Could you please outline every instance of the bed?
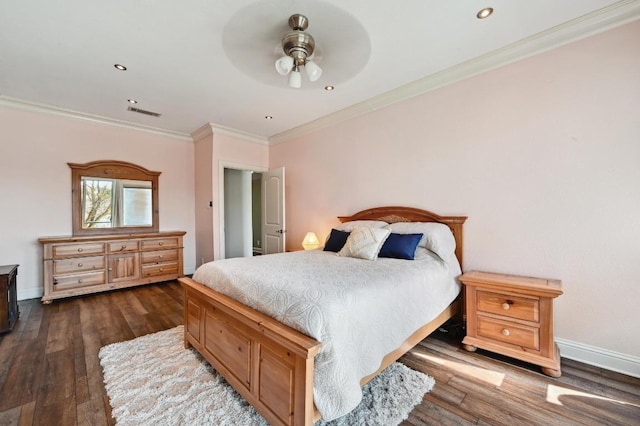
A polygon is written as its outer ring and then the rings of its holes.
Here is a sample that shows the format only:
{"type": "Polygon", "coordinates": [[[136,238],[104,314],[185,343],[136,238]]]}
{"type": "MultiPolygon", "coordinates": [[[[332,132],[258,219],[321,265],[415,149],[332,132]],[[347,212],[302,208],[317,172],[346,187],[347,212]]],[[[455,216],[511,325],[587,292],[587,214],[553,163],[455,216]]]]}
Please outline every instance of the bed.
{"type": "MultiPolygon", "coordinates": [[[[425,210],[406,207],[380,207],[361,211],[351,216],[339,217],[343,225],[365,221],[382,221],[399,230],[415,222],[445,225],[452,238],[451,261],[446,261],[430,252],[418,262],[393,259],[380,259],[370,262],[323,251],[298,252],[212,262],[198,268],[193,278],[181,278],[184,294],[185,347],[193,347],[272,425],[311,425],[322,416],[329,420],[349,407],[355,397],[346,377],[356,374],[358,389],[449,319],[462,311],[459,282],[454,294],[450,284],[440,305],[422,304],[418,290],[426,287],[421,267],[433,270],[433,283],[456,281],[462,264],[464,217],[441,216],[425,210]],[[300,283],[323,270],[330,270],[340,278],[326,285],[336,287],[340,296],[322,303],[300,304],[296,290],[315,300],[326,284],[303,287],[300,283]],[[326,306],[339,313],[336,320],[319,309],[326,306]],[[348,277],[348,270],[360,268],[358,281],[348,277]],[[335,376],[345,376],[345,384],[335,385],[335,376]],[[408,287],[389,287],[389,276],[395,282],[408,287]],[[395,298],[394,293],[407,293],[408,299],[395,298]],[[376,295],[389,303],[365,299],[376,295]],[[331,386],[346,390],[344,395],[332,391],[331,386]],[[294,318],[303,314],[310,316],[300,323],[294,318]],[[290,293],[286,294],[278,286],[281,281],[290,293]],[[309,273],[306,266],[317,268],[309,273]],[[336,361],[334,352],[343,357],[336,361]],[[448,263],[455,264],[458,269],[452,269],[448,263]],[[288,306],[282,300],[293,300],[288,306]],[[349,326],[336,327],[335,322],[349,326]],[[411,312],[403,316],[396,312],[411,312]],[[386,277],[377,281],[377,275],[386,277]]],[[[428,289],[435,295],[430,280],[428,289]]]]}

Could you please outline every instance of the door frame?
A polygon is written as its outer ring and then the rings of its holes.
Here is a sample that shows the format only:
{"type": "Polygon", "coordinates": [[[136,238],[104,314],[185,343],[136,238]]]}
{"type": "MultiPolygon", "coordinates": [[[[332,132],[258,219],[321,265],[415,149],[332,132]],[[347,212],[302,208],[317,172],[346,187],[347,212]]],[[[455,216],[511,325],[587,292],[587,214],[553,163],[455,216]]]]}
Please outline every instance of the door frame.
{"type": "Polygon", "coordinates": [[[269,168],[220,160],[218,170],[218,214],[219,230],[218,228],[219,236],[218,240],[219,242],[219,254],[218,259],[226,259],[225,234],[225,224],[224,209],[225,205],[224,178],[224,172],[225,168],[258,173],[268,172],[269,168]]]}

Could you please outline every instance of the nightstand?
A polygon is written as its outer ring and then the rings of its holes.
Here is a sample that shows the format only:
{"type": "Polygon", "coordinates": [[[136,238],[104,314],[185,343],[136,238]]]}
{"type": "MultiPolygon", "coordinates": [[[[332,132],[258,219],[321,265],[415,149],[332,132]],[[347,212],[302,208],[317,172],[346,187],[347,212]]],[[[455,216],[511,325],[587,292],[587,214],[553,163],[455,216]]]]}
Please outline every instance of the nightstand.
{"type": "Polygon", "coordinates": [[[0,333],[5,333],[12,330],[19,316],[19,310],[17,302],[17,277],[18,265],[4,265],[0,267],[0,333]]]}
{"type": "Polygon", "coordinates": [[[559,351],[554,340],[553,311],[553,299],[563,294],[561,281],[556,280],[474,271],[463,273],[459,280],[465,285],[465,294],[467,325],[467,333],[462,343],[466,350],[473,351],[480,348],[542,366],[542,373],[558,378],[561,374],[559,351]]]}

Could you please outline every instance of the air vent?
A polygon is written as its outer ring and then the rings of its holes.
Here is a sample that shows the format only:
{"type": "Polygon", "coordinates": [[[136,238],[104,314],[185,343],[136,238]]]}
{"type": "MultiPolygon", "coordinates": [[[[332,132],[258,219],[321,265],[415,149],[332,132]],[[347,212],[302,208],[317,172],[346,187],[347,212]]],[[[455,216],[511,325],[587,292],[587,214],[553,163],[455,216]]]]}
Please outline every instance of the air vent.
{"type": "Polygon", "coordinates": [[[128,111],[130,111],[146,115],[157,117],[161,116],[161,114],[154,112],[149,111],[133,107],[128,107],[128,111]]]}

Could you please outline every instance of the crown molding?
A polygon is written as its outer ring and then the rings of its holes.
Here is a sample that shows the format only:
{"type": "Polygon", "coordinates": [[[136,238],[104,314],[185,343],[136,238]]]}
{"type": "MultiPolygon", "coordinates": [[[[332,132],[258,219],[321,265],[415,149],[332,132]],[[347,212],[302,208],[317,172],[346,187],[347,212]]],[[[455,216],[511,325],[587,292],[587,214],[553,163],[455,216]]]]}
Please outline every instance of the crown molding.
{"type": "Polygon", "coordinates": [[[19,109],[76,119],[107,125],[136,130],[181,140],[188,141],[192,140],[189,134],[163,129],[105,117],[93,114],[76,111],[40,103],[33,102],[11,97],[0,95],[0,106],[4,106],[15,109],[19,109]]]}
{"type": "Polygon", "coordinates": [[[219,134],[228,136],[245,141],[262,145],[268,145],[268,141],[266,137],[262,137],[254,134],[211,123],[207,123],[190,134],[194,142],[215,134],[219,134]]]}
{"type": "Polygon", "coordinates": [[[207,123],[191,133],[191,137],[194,143],[209,136],[213,135],[213,127],[212,123],[207,123]]]}
{"type": "Polygon", "coordinates": [[[367,100],[302,125],[271,136],[268,140],[270,145],[275,145],[324,128],[429,92],[434,90],[494,69],[608,30],[636,20],[640,18],[640,0],[624,0],[570,21],[460,64],[438,72],[367,100]]]}

